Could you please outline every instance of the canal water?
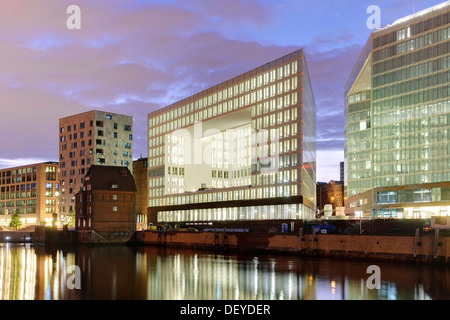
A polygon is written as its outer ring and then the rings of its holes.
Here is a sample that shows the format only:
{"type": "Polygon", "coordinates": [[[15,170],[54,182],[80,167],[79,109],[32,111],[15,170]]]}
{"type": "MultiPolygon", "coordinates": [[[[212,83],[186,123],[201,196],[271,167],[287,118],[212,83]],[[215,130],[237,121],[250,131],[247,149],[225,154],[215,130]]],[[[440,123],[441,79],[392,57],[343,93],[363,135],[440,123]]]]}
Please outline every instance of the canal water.
{"type": "Polygon", "coordinates": [[[446,300],[450,298],[450,268],[442,266],[416,265],[386,262],[303,257],[285,254],[266,254],[240,253],[214,254],[214,252],[167,248],[123,246],[108,246],[78,247],[74,249],[50,249],[29,244],[0,244],[0,300],[180,300],[406,300],[446,300]],[[378,273],[369,271],[372,264],[378,267],[378,273]],[[379,288],[371,288],[378,283],[379,288]]]}

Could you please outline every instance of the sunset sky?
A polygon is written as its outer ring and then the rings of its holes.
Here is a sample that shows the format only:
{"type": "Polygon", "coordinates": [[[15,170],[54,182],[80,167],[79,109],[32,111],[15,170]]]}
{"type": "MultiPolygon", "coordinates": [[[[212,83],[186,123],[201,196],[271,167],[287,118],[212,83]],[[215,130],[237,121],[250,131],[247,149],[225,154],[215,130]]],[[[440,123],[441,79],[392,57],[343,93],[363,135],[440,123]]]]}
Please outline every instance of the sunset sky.
{"type": "Polygon", "coordinates": [[[9,0],[0,2],[0,168],[45,161],[58,161],[58,118],[94,109],[126,114],[134,117],[134,157],[147,156],[147,115],[151,112],[301,48],[305,49],[306,57],[317,107],[317,181],[339,180],[339,162],[344,160],[344,85],[371,31],[366,25],[369,5],[378,5],[381,10],[381,27],[385,26],[402,17],[442,2],[441,0],[320,0],[316,1],[296,0],[167,0],[154,1],[137,0],[9,0]],[[66,22],[70,15],[65,10],[71,5],[78,5],[81,10],[81,30],[68,30],[66,22]]]}

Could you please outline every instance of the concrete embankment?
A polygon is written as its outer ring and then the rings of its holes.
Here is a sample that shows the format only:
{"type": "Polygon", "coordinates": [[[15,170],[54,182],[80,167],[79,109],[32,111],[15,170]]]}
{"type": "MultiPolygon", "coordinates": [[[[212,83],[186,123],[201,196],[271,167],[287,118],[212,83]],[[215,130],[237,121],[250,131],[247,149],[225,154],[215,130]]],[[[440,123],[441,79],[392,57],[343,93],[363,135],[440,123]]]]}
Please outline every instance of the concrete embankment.
{"type": "Polygon", "coordinates": [[[317,234],[271,233],[236,232],[219,232],[159,231],[141,231],[136,233],[135,240],[137,244],[208,249],[217,250],[281,252],[297,254],[315,255],[335,257],[376,259],[400,261],[410,261],[432,263],[441,263],[450,264],[450,237],[441,237],[437,234],[418,235],[414,236],[398,235],[361,235],[317,234]]]}
{"type": "Polygon", "coordinates": [[[73,244],[77,243],[77,240],[75,232],[68,230],[58,230],[54,228],[41,226],[36,226],[28,230],[22,231],[0,231],[0,243],[30,243],[38,245],[42,245],[51,246],[73,244]]]}
{"type": "Polygon", "coordinates": [[[31,243],[33,240],[34,236],[34,232],[22,231],[0,231],[0,243],[15,242],[27,243],[31,243]]]}

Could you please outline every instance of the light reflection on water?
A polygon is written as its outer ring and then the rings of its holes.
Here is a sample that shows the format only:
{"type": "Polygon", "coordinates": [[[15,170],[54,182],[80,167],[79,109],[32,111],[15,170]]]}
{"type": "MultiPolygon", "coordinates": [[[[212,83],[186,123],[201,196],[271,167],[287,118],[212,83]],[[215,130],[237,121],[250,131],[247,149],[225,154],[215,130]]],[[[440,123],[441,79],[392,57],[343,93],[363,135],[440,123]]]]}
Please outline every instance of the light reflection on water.
{"type": "Polygon", "coordinates": [[[450,268],[376,262],[314,259],[292,255],[245,254],[230,253],[225,255],[204,251],[182,250],[168,248],[113,246],[82,247],[68,250],[50,250],[40,246],[13,244],[0,244],[0,300],[61,300],[78,299],[163,300],[357,300],[388,299],[407,300],[450,299],[450,268]],[[367,267],[376,263],[381,269],[381,289],[369,289],[366,284],[368,276],[367,267]],[[73,265],[80,267],[80,289],[70,289],[68,282],[73,283],[74,275],[66,270],[73,265]]]}

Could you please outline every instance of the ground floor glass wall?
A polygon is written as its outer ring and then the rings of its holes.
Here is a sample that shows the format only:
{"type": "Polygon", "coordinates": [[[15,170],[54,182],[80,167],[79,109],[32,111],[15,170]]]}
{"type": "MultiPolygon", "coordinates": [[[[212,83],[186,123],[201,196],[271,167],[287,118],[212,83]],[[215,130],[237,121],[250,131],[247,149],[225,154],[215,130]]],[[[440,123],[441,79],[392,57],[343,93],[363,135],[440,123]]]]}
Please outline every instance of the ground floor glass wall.
{"type": "Polygon", "coordinates": [[[277,220],[310,219],[314,219],[314,210],[313,210],[302,204],[283,204],[281,205],[269,205],[244,207],[212,208],[187,210],[165,211],[158,212],[157,217],[158,222],[184,222],[207,221],[218,221],[261,220],[277,220]]]}
{"type": "Polygon", "coordinates": [[[450,216],[450,206],[425,206],[421,207],[415,207],[393,208],[378,208],[372,210],[372,217],[383,218],[394,218],[417,219],[428,219],[432,217],[439,216],[450,216]]]}

